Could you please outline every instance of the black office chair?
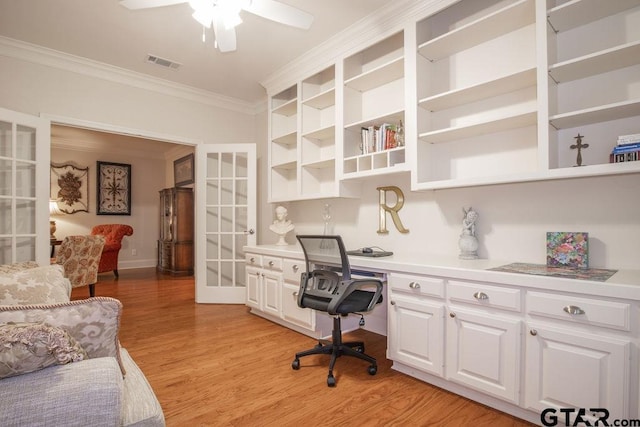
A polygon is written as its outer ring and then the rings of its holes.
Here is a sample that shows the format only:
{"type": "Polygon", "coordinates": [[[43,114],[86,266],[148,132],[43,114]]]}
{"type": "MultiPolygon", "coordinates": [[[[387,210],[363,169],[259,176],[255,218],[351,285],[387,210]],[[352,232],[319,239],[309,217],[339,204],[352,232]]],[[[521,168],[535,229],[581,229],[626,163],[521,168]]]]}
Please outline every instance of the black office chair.
{"type": "Polygon", "coordinates": [[[382,302],[383,285],[379,279],[351,279],[351,272],[347,255],[340,236],[307,235],[298,235],[297,238],[304,252],[306,264],[306,272],[302,273],[297,302],[299,307],[313,309],[326,312],[334,317],[333,323],[332,340],[329,344],[319,341],[314,348],[297,353],[291,367],[297,371],[300,367],[300,358],[314,354],[331,354],[327,383],[330,388],[336,385],[333,369],[338,357],[345,355],[355,357],[369,362],[368,374],[374,375],[378,372],[376,359],[364,353],[365,347],[363,342],[342,342],[341,317],[353,313],[361,313],[371,311],[375,305],[382,302]],[[341,271],[341,276],[331,267],[341,271]]]}

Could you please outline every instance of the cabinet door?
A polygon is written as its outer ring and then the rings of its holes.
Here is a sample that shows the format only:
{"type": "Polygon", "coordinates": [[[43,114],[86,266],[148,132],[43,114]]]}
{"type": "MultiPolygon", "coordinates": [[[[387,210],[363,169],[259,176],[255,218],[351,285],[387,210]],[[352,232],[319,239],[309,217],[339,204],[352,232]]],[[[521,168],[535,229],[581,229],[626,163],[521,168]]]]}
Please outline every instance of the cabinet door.
{"type": "Polygon", "coordinates": [[[265,312],[279,317],[281,310],[280,310],[282,275],[281,273],[268,272],[263,270],[262,281],[262,285],[264,292],[264,296],[262,310],[265,312]]]}
{"type": "Polygon", "coordinates": [[[450,310],[447,328],[447,377],[451,380],[517,404],[519,393],[520,359],[522,321],[517,319],[462,310],[457,308],[450,310]]]}
{"type": "Polygon", "coordinates": [[[307,308],[300,308],[297,303],[297,298],[299,289],[299,285],[294,285],[284,281],[282,288],[282,318],[285,320],[313,331],[315,324],[314,310],[307,308]]]}
{"type": "Polygon", "coordinates": [[[247,292],[246,305],[253,308],[260,309],[260,301],[261,303],[260,292],[261,270],[256,268],[248,267],[246,269],[246,288],[247,292]]]}
{"type": "Polygon", "coordinates": [[[392,293],[390,298],[388,344],[389,357],[393,360],[439,376],[443,376],[444,348],[444,304],[392,293]]]}
{"type": "Polygon", "coordinates": [[[606,408],[613,419],[623,419],[629,417],[630,342],[601,334],[596,335],[568,329],[555,329],[530,322],[527,335],[525,404],[527,408],[540,411],[546,408],[606,408]]]}

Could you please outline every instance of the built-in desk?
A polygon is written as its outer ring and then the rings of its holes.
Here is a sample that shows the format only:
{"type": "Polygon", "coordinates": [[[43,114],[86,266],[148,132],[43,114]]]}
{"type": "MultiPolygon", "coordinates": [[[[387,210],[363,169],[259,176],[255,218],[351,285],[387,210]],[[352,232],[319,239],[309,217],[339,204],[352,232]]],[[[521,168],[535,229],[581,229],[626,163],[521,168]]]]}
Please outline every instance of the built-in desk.
{"type": "MultiPolygon", "coordinates": [[[[610,412],[609,421],[639,418],[640,396],[639,354],[640,349],[640,270],[619,271],[605,282],[503,272],[487,270],[508,264],[516,260],[461,260],[455,257],[417,255],[400,257],[395,255],[382,258],[349,256],[352,269],[386,273],[388,277],[386,307],[372,311],[385,317],[388,346],[387,357],[392,360],[394,369],[529,421],[540,423],[540,415],[546,408],[604,408],[610,412]]],[[[247,303],[255,313],[311,336],[325,336],[330,327],[312,310],[298,308],[294,301],[300,275],[306,266],[300,246],[262,245],[244,248],[247,261],[247,303]]],[[[592,411],[582,416],[595,424],[592,411]]]]}

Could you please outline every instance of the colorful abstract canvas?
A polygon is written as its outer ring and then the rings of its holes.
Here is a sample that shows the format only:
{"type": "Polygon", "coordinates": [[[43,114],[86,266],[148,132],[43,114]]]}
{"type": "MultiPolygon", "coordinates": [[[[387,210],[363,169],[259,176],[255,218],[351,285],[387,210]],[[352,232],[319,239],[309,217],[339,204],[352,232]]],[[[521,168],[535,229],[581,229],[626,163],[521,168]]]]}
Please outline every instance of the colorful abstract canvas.
{"type": "Polygon", "coordinates": [[[552,267],[563,267],[588,268],[588,233],[582,232],[547,232],[546,251],[547,266],[552,267]]]}

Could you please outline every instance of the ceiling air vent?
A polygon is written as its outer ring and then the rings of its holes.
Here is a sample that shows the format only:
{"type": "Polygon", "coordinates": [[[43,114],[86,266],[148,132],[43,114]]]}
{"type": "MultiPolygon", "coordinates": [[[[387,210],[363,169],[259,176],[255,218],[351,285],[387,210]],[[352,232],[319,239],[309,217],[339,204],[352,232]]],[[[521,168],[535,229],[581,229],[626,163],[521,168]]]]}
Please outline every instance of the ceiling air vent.
{"type": "Polygon", "coordinates": [[[175,70],[179,69],[179,68],[182,64],[163,58],[154,55],[148,54],[146,58],[146,62],[155,64],[164,67],[169,68],[175,70]]]}

